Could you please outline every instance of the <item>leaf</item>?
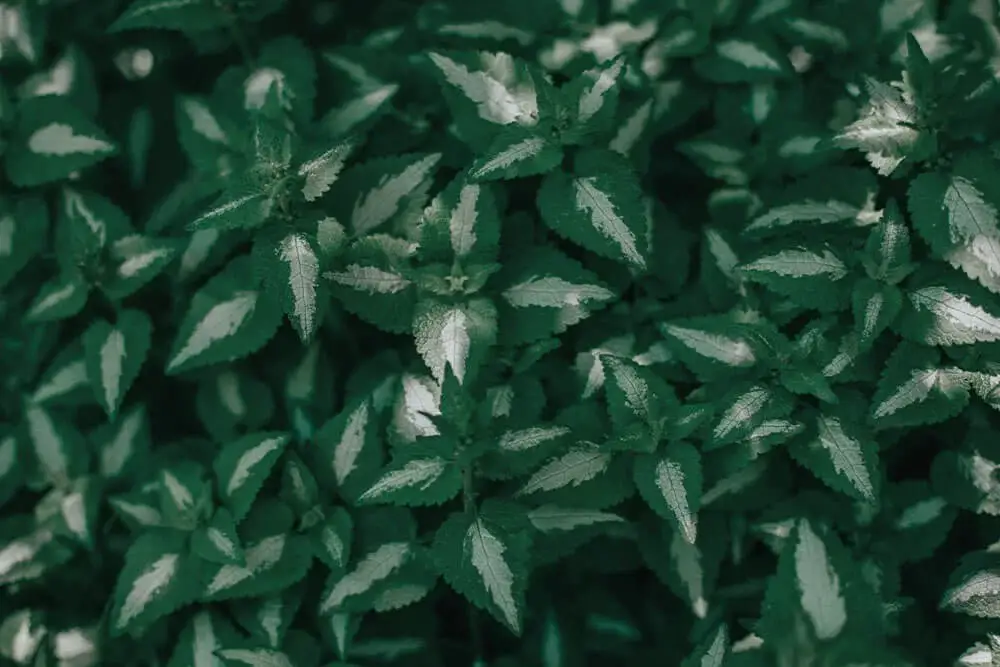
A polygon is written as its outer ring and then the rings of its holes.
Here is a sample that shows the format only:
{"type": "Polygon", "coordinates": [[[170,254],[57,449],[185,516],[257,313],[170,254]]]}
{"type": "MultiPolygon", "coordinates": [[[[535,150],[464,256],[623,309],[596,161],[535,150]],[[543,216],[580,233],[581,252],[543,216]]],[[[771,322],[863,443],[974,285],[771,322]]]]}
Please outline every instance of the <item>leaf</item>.
{"type": "Polygon", "coordinates": [[[560,170],[547,175],[538,193],[538,205],[544,222],[558,234],[602,256],[622,262],[641,270],[646,268],[645,213],[639,188],[631,169],[623,157],[615,153],[595,151],[581,154],[576,161],[575,172],[571,177],[560,170]]]}
{"type": "Polygon", "coordinates": [[[25,415],[25,423],[34,456],[45,479],[54,486],[61,489],[68,489],[71,481],[86,472],[88,461],[88,449],[82,436],[71,423],[62,417],[52,415],[41,406],[28,406],[25,415]]]}
{"type": "Polygon", "coordinates": [[[744,39],[732,38],[714,43],[714,52],[696,62],[696,70],[711,81],[720,83],[757,82],[770,80],[788,75],[792,71],[788,61],[774,45],[762,39],[744,39]]]}
{"type": "Polygon", "coordinates": [[[634,424],[638,423],[652,431],[654,443],[660,435],[661,421],[666,415],[673,402],[674,397],[668,386],[655,375],[632,361],[609,354],[603,354],[599,357],[604,367],[606,376],[611,381],[605,383],[609,410],[616,431],[625,432],[634,424]]]}
{"type": "Polygon", "coordinates": [[[249,177],[242,177],[237,179],[205,210],[187,225],[190,231],[212,230],[223,231],[238,229],[252,229],[261,226],[271,215],[274,203],[271,193],[249,177]]]}
{"type": "Polygon", "coordinates": [[[948,610],[985,618],[997,618],[1000,614],[1000,573],[993,569],[984,569],[969,574],[946,591],[941,602],[941,607],[948,610]]]}
{"type": "Polygon", "coordinates": [[[37,323],[61,320],[74,316],[81,311],[86,304],[89,290],[89,286],[82,282],[81,277],[74,275],[62,275],[43,285],[37,297],[27,311],[25,317],[26,321],[37,323]]]}
{"type": "Polygon", "coordinates": [[[124,12],[114,22],[108,30],[114,32],[138,29],[172,29],[187,32],[196,32],[223,26],[228,19],[219,8],[202,0],[172,0],[168,2],[161,0],[134,0],[124,12]]]}
{"type": "Polygon", "coordinates": [[[863,501],[873,504],[877,503],[879,497],[880,475],[877,444],[863,429],[852,422],[834,415],[816,412],[814,429],[807,438],[793,444],[790,450],[794,457],[831,488],[863,501]]]}
{"type": "Polygon", "coordinates": [[[366,477],[377,468],[380,459],[377,442],[376,416],[368,399],[351,403],[335,417],[326,423],[317,434],[315,440],[338,485],[342,488],[349,478],[357,472],[366,477]]]}
{"type": "Polygon", "coordinates": [[[1000,318],[979,303],[994,305],[985,298],[979,298],[974,289],[964,290],[958,283],[946,284],[933,284],[915,289],[908,294],[909,309],[905,308],[897,324],[898,330],[907,338],[924,344],[945,346],[964,345],[980,342],[992,342],[1000,340],[1000,318]]]}
{"type": "Polygon", "coordinates": [[[568,103],[575,113],[574,125],[564,136],[564,142],[573,143],[585,141],[589,135],[607,131],[614,121],[618,103],[618,95],[620,88],[620,79],[625,68],[625,58],[618,57],[603,65],[586,71],[565,85],[561,92],[565,92],[568,103]]]}
{"type": "Polygon", "coordinates": [[[682,663],[682,667],[722,667],[729,652],[730,646],[728,627],[724,623],[705,638],[688,658],[682,663]]]}
{"type": "Polygon", "coordinates": [[[21,271],[45,248],[49,221],[48,211],[43,200],[37,197],[20,197],[0,201],[0,287],[6,285],[21,271]]]}
{"type": "Polygon", "coordinates": [[[234,520],[239,521],[246,516],[262,486],[290,439],[287,434],[274,432],[265,432],[245,436],[225,445],[217,455],[214,465],[220,495],[233,514],[234,520]]]}
{"type": "Polygon", "coordinates": [[[205,609],[196,612],[181,633],[167,667],[219,667],[214,654],[223,647],[234,645],[240,638],[239,633],[221,613],[205,609]]]}
{"type": "Polygon", "coordinates": [[[450,265],[455,260],[465,266],[472,262],[493,262],[496,258],[501,225],[498,206],[490,185],[468,182],[460,175],[447,186],[425,209],[421,225],[420,255],[426,260],[443,262],[450,265]]]}
{"type": "Polygon", "coordinates": [[[6,171],[12,183],[19,187],[31,187],[64,179],[72,173],[92,166],[116,154],[118,149],[107,134],[85,115],[71,104],[67,105],[56,96],[43,96],[29,99],[22,103],[17,124],[5,155],[6,171]]]}
{"type": "Polygon", "coordinates": [[[215,363],[234,360],[256,351],[272,336],[280,323],[280,310],[257,290],[248,288],[253,283],[252,272],[247,258],[238,258],[231,263],[224,272],[215,277],[191,299],[189,309],[180,326],[166,370],[168,374],[174,374],[215,363]]]}
{"type": "Polygon", "coordinates": [[[992,159],[975,153],[965,155],[955,164],[951,173],[926,172],[914,178],[909,189],[908,205],[916,230],[927,241],[936,257],[945,260],[994,293],[1000,293],[1000,214],[997,209],[1000,193],[995,191],[991,184],[999,172],[992,159]]]}
{"type": "Polygon", "coordinates": [[[218,600],[256,597],[277,593],[303,578],[307,573],[311,564],[312,552],[306,537],[280,533],[264,536],[254,541],[245,540],[243,564],[226,564],[213,567],[206,564],[203,579],[202,600],[218,600]]]}
{"type": "Polygon", "coordinates": [[[212,506],[211,488],[205,478],[206,470],[202,464],[190,460],[182,460],[168,467],[163,467],[158,470],[160,498],[160,507],[164,522],[172,528],[188,531],[192,530],[211,514],[212,506]]]}
{"type": "Polygon", "coordinates": [[[320,283],[320,259],[314,240],[302,232],[281,232],[277,234],[264,233],[259,236],[254,248],[254,258],[267,288],[277,294],[285,312],[303,343],[309,343],[320,326],[326,285],[320,283]]]}
{"type": "Polygon", "coordinates": [[[560,146],[529,129],[512,125],[498,134],[482,154],[475,161],[469,171],[469,179],[479,182],[520,178],[547,173],[559,165],[563,157],[563,152],[560,146]]]}
{"type": "Polygon", "coordinates": [[[345,183],[355,182],[353,192],[357,192],[349,216],[350,226],[356,236],[367,235],[388,222],[405,207],[410,199],[421,195],[426,182],[432,175],[442,156],[439,152],[427,155],[406,155],[367,163],[354,168],[341,181],[345,183]]]}
{"type": "Polygon", "coordinates": [[[152,329],[151,321],[144,312],[133,310],[121,311],[113,325],[105,320],[97,320],[83,336],[87,373],[97,399],[110,418],[115,416],[126,394],[139,373],[149,351],[152,329]]]}
{"type": "Polygon", "coordinates": [[[462,487],[462,472],[453,458],[457,448],[451,440],[446,438],[423,438],[406,450],[404,454],[397,456],[381,475],[358,499],[359,503],[387,503],[416,506],[441,504],[453,498],[462,487]]]}
{"type": "Polygon", "coordinates": [[[319,608],[321,615],[342,608],[349,600],[369,593],[376,586],[400,570],[413,556],[413,546],[408,542],[396,541],[382,544],[358,560],[353,570],[344,575],[333,577],[323,594],[319,608]]]}
{"type": "Polygon", "coordinates": [[[563,455],[553,459],[536,471],[514,495],[521,496],[579,486],[584,483],[594,479],[608,470],[612,462],[612,454],[601,450],[591,443],[582,443],[577,447],[572,449],[563,455]]]}
{"type": "Polygon", "coordinates": [[[474,513],[453,513],[441,526],[436,533],[432,550],[434,561],[448,584],[476,606],[487,611],[519,637],[523,629],[525,588],[527,584],[530,529],[521,507],[500,500],[488,500],[474,513]]]}
{"type": "Polygon", "coordinates": [[[298,175],[304,179],[301,192],[304,199],[308,202],[315,201],[328,191],[332,183],[337,179],[346,161],[355,147],[355,143],[349,140],[340,143],[316,156],[301,163],[297,170],[298,175]]]}
{"type": "Polygon", "coordinates": [[[341,106],[332,108],[320,121],[320,125],[331,135],[336,137],[345,136],[353,132],[360,132],[377,121],[379,117],[391,107],[390,103],[400,88],[397,84],[384,84],[353,98],[341,106]]]}
{"type": "Polygon", "coordinates": [[[543,505],[528,512],[527,517],[534,528],[543,533],[570,531],[578,528],[598,525],[623,523],[625,519],[615,514],[596,510],[566,507],[551,505],[543,505]]]}
{"type": "Polygon", "coordinates": [[[894,200],[890,200],[885,207],[882,218],[877,225],[873,227],[866,242],[862,261],[869,276],[873,279],[895,285],[912,271],[909,228],[903,220],[898,206],[894,200]]]}
{"type": "Polygon", "coordinates": [[[198,528],[192,536],[191,541],[192,552],[201,558],[209,562],[221,564],[234,564],[241,565],[245,564],[245,557],[236,526],[236,521],[231,513],[225,508],[219,508],[208,525],[198,528]]]}
{"type": "Polygon", "coordinates": [[[343,572],[350,558],[352,542],[353,524],[351,517],[344,508],[338,507],[328,514],[324,521],[314,528],[311,536],[315,547],[316,556],[328,567],[334,572],[343,572]]]}
{"type": "Polygon", "coordinates": [[[902,308],[903,298],[902,292],[894,285],[880,283],[871,279],[861,279],[854,285],[852,297],[852,305],[859,345],[866,346],[873,344],[880,334],[884,332],[895,320],[902,308]]]}
{"type": "Polygon", "coordinates": [[[417,349],[435,379],[440,383],[443,379],[446,367],[450,367],[458,381],[462,383],[468,375],[472,376],[484,359],[487,351],[496,342],[497,314],[492,302],[486,299],[475,299],[464,303],[449,305],[434,301],[424,301],[419,304],[414,317],[413,330],[417,349]]]}
{"type": "Polygon", "coordinates": [[[923,425],[943,421],[958,414],[968,402],[968,381],[964,372],[956,368],[942,367],[938,354],[934,349],[902,342],[889,358],[872,400],[871,417],[876,426],[880,428],[923,425]]]}
{"type": "Polygon", "coordinates": [[[162,272],[175,257],[178,249],[177,244],[171,239],[156,239],[137,234],[132,234],[119,239],[109,248],[109,255],[115,266],[113,273],[106,278],[102,285],[104,292],[114,299],[122,299],[136,292],[162,272]]]}
{"type": "Polygon", "coordinates": [[[637,457],[634,469],[634,479],[640,494],[652,509],[679,530],[687,541],[694,544],[697,536],[697,516],[702,490],[701,455],[692,445],[682,442],[676,442],[671,444],[660,454],[650,454],[637,457]]]}
{"type": "Polygon", "coordinates": [[[736,371],[755,367],[760,361],[747,329],[724,317],[709,317],[663,323],[660,328],[670,347],[691,370],[702,377],[733,377],[736,371]]]}
{"type": "Polygon", "coordinates": [[[843,148],[856,148],[866,152],[866,159],[883,176],[891,174],[908,157],[913,157],[914,148],[921,137],[919,126],[919,113],[908,93],[905,83],[897,83],[888,85],[866,76],[865,81],[869,99],[859,114],[859,118],[841,130],[835,138],[836,144],[843,148]]]}
{"type": "Polygon", "coordinates": [[[256,667],[294,667],[294,663],[288,655],[278,650],[263,648],[242,649],[233,648],[219,650],[217,654],[228,662],[256,667]]]}
{"type": "Polygon", "coordinates": [[[126,553],[124,566],[118,577],[113,597],[113,604],[110,616],[110,632],[113,637],[127,633],[137,633],[154,621],[192,602],[197,592],[196,580],[198,572],[196,563],[187,557],[183,550],[184,536],[175,532],[155,531],[139,536],[126,553]]]}

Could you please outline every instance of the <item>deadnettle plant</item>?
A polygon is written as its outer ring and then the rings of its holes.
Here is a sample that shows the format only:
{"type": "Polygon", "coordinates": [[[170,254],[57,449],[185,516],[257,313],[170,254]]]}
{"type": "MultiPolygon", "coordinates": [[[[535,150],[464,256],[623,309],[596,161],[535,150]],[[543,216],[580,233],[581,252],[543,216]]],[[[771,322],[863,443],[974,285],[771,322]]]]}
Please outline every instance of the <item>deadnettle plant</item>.
{"type": "Polygon", "coordinates": [[[335,3],[331,0],[0,0],[0,665],[250,667],[677,665],[681,667],[899,667],[1000,665],[1000,347],[1000,7],[992,0],[546,0],[335,3]]]}

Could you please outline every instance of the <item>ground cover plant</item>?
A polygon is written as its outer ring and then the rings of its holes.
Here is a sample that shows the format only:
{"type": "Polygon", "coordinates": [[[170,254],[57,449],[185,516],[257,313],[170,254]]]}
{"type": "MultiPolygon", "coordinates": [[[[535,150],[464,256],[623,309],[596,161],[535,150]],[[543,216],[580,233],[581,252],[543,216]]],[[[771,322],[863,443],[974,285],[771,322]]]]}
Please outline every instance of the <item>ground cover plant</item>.
{"type": "Polygon", "coordinates": [[[323,0],[0,0],[0,665],[221,667],[678,665],[682,667],[875,667],[1000,665],[1000,481],[1000,34],[994,0],[534,0],[347,3],[323,0]]]}

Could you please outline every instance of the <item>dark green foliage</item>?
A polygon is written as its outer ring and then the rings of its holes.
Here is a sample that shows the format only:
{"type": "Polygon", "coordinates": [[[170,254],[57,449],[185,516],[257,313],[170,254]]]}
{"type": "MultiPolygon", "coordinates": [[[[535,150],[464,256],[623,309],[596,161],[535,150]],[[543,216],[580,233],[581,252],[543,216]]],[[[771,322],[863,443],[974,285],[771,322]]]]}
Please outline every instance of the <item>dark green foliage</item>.
{"type": "Polygon", "coordinates": [[[9,0],[0,10],[0,665],[223,667],[509,666],[890,667],[1000,665],[1000,158],[1000,7],[992,0],[466,0],[339,2],[328,0],[9,0]]]}

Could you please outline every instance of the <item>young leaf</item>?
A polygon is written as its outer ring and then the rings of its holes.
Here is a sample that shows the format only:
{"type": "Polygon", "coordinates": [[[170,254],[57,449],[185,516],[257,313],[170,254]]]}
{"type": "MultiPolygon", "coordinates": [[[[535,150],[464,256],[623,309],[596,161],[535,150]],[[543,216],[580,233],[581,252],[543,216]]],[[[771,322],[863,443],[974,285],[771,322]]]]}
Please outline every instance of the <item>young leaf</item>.
{"type": "Polygon", "coordinates": [[[303,343],[308,343],[317,332],[324,310],[325,284],[320,283],[320,260],[315,241],[304,232],[281,232],[277,234],[263,234],[259,236],[254,248],[254,256],[266,287],[276,293],[290,321],[303,343]]]}
{"type": "Polygon", "coordinates": [[[414,317],[413,330],[417,348],[434,378],[440,383],[443,379],[446,367],[450,367],[460,384],[469,376],[473,375],[485,358],[486,352],[495,344],[497,329],[497,312],[492,302],[487,299],[475,299],[467,302],[452,305],[428,300],[420,303],[414,317]]]}
{"type": "Polygon", "coordinates": [[[437,531],[432,549],[434,560],[444,579],[458,592],[477,606],[487,611],[517,635],[522,634],[524,615],[524,595],[527,582],[531,528],[525,517],[525,510],[517,505],[497,500],[487,500],[478,511],[453,513],[437,531]]]}
{"type": "Polygon", "coordinates": [[[44,250],[49,226],[48,210],[42,199],[35,197],[21,197],[14,199],[0,199],[0,287],[6,285],[38,254],[44,250]]]}
{"type": "Polygon", "coordinates": [[[40,406],[29,406],[25,414],[26,429],[33,448],[34,458],[46,480],[55,487],[68,490],[71,481],[85,472],[88,466],[88,449],[82,436],[71,423],[64,418],[54,416],[40,406]]]}
{"type": "Polygon", "coordinates": [[[878,464],[878,448],[873,438],[851,420],[843,419],[838,416],[817,412],[815,416],[814,429],[807,437],[793,444],[789,451],[795,458],[831,488],[863,501],[874,504],[878,503],[881,474],[878,464]]]}
{"type": "Polygon", "coordinates": [[[697,517],[702,491],[702,470],[700,453],[692,445],[682,442],[676,442],[670,444],[662,453],[642,455],[636,459],[634,470],[634,480],[641,496],[657,514],[671,522],[681,533],[688,542],[694,544],[697,536],[697,517]]]}
{"type": "Polygon", "coordinates": [[[561,92],[565,93],[568,103],[575,113],[574,124],[564,135],[564,141],[568,143],[583,143],[592,135],[606,132],[614,121],[617,108],[621,77],[625,68],[625,57],[617,57],[604,65],[585,71],[566,85],[561,92]]]}
{"type": "Polygon", "coordinates": [[[239,521],[247,515],[261,487],[290,440],[290,436],[284,433],[267,432],[244,436],[226,445],[218,454],[214,463],[214,467],[220,495],[233,514],[234,520],[239,521]]]}
{"type": "Polygon", "coordinates": [[[69,318],[80,312],[86,304],[90,288],[77,274],[64,274],[48,282],[40,289],[39,294],[25,314],[26,321],[36,323],[55,321],[69,318]]]}
{"type": "Polygon", "coordinates": [[[132,234],[119,239],[110,246],[108,255],[114,265],[114,269],[101,285],[106,294],[115,299],[123,299],[140,289],[162,272],[175,257],[178,249],[177,243],[171,239],[157,239],[137,234],[132,234]]]}
{"type": "Polygon", "coordinates": [[[241,257],[233,261],[225,271],[214,278],[192,298],[190,307],[181,324],[166,370],[169,375],[219,362],[233,360],[254,352],[268,341],[280,323],[280,310],[259,291],[249,287],[254,284],[249,258],[241,257]]]}
{"type": "Polygon", "coordinates": [[[860,280],[854,286],[852,296],[852,306],[859,345],[866,346],[873,344],[877,337],[891,325],[901,310],[903,301],[903,294],[895,285],[880,283],[869,278],[860,280]]]}
{"type": "Polygon", "coordinates": [[[191,541],[192,552],[204,560],[212,563],[245,565],[245,558],[233,515],[226,508],[219,508],[209,523],[205,526],[198,528],[192,536],[191,541]]]}
{"type": "Polygon", "coordinates": [[[512,125],[499,133],[486,150],[475,161],[469,171],[469,179],[476,181],[508,180],[547,173],[559,165],[563,157],[562,148],[554,142],[530,129],[512,125]]]}
{"type": "Polygon", "coordinates": [[[353,206],[344,218],[348,219],[355,236],[364,236],[384,225],[415,201],[419,203],[427,183],[442,157],[439,152],[427,155],[407,155],[369,162],[353,168],[338,183],[350,185],[352,193],[357,193],[353,200],[353,206]]]}
{"type": "Polygon", "coordinates": [[[935,349],[903,342],[896,349],[887,362],[872,401],[871,417],[877,428],[923,425],[944,421],[958,414],[967,404],[969,394],[966,373],[956,368],[942,367],[938,353],[935,349]]]}
{"type": "Polygon", "coordinates": [[[458,493],[462,485],[462,473],[454,459],[456,444],[448,438],[422,438],[405,450],[404,454],[396,457],[381,475],[358,499],[358,503],[390,503],[400,505],[434,505],[446,502],[458,493]]]}
{"type": "Polygon", "coordinates": [[[612,152],[593,151],[581,154],[577,157],[573,176],[557,170],[546,177],[538,193],[538,205],[544,222],[557,233],[602,256],[622,262],[641,270],[646,268],[645,222],[646,218],[640,190],[630,166],[622,156],[612,152]]]}
{"type": "Polygon", "coordinates": [[[166,531],[153,531],[140,536],[131,546],[125,556],[125,563],[116,583],[110,620],[112,637],[140,631],[154,621],[176,610],[193,601],[197,593],[198,564],[186,555],[184,547],[184,535],[166,531]]]}
{"type": "Polygon", "coordinates": [[[303,198],[308,202],[312,202],[318,199],[327,192],[338,176],[355,145],[354,141],[344,141],[325,151],[301,163],[297,170],[298,175],[304,179],[301,191],[303,198]]]}
{"type": "Polygon", "coordinates": [[[881,220],[874,226],[867,239],[861,260],[869,276],[876,280],[894,285],[898,283],[912,271],[909,228],[904,221],[895,200],[890,200],[885,207],[881,220]]]}
{"type": "Polygon", "coordinates": [[[149,351],[152,325],[147,315],[141,311],[128,310],[120,312],[114,325],[99,319],[88,329],[83,338],[87,373],[97,399],[109,417],[114,417],[131,385],[138,375],[149,351]]]}
{"type": "Polygon", "coordinates": [[[205,565],[204,570],[202,600],[218,600],[256,597],[278,593],[303,578],[307,573],[311,564],[312,551],[306,537],[279,533],[265,536],[255,541],[245,541],[243,564],[205,565]]]}
{"type": "Polygon", "coordinates": [[[409,542],[401,541],[385,542],[358,560],[353,570],[346,574],[341,575],[335,572],[322,597],[319,610],[322,615],[342,608],[351,600],[369,593],[377,586],[396,573],[414,557],[414,548],[409,542]]]}
{"type": "Polygon", "coordinates": [[[460,175],[433,200],[424,212],[421,228],[420,255],[427,260],[444,262],[450,265],[454,260],[464,264],[474,262],[490,262],[495,261],[500,232],[500,217],[494,194],[489,185],[466,182],[460,175]]]}
{"type": "Polygon", "coordinates": [[[868,162],[882,175],[890,175],[905,160],[914,156],[914,149],[921,137],[919,126],[920,114],[909,95],[905,81],[888,85],[866,76],[865,81],[869,99],[860,114],[859,118],[841,130],[835,138],[837,145],[843,148],[854,148],[865,151],[868,162]]]}

